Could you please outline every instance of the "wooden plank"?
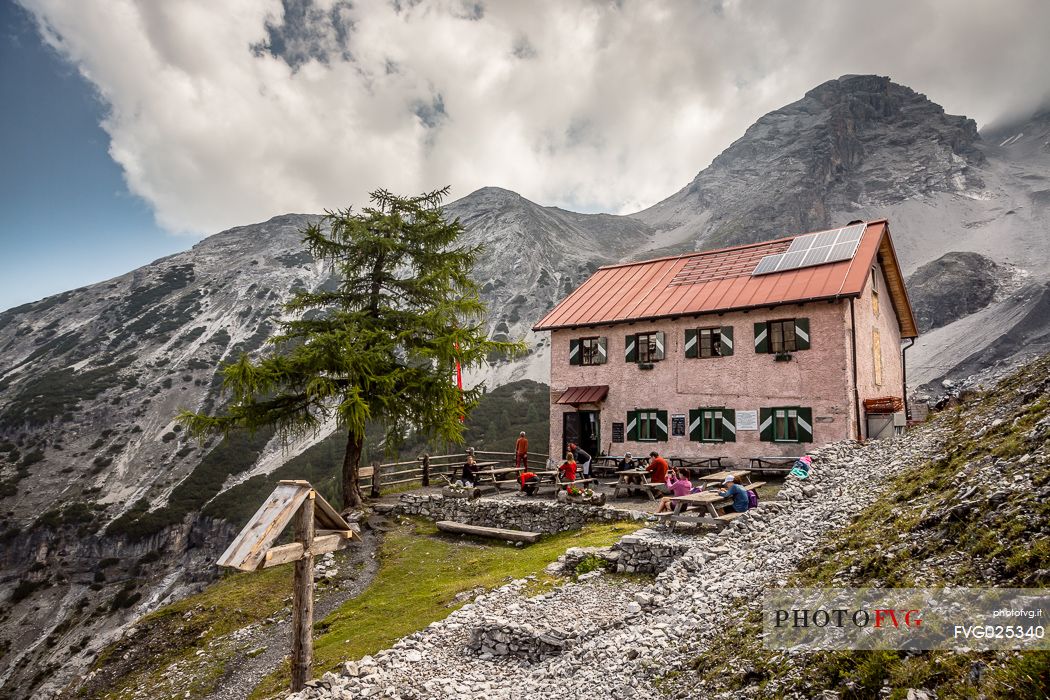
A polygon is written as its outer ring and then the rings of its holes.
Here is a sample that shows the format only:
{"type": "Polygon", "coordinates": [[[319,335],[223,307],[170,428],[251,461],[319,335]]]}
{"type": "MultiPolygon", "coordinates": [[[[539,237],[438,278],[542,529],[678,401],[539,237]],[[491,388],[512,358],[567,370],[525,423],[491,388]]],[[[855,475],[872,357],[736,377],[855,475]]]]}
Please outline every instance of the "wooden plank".
{"type": "Polygon", "coordinates": [[[436,525],[438,529],[447,532],[474,535],[512,541],[519,541],[529,543],[536,543],[540,538],[540,533],[470,525],[451,521],[437,521],[436,525]]]}
{"type": "MultiPolygon", "coordinates": [[[[306,555],[302,543],[294,542],[289,544],[273,547],[267,552],[260,568],[267,568],[301,560],[306,555]]],[[[310,548],[310,554],[314,556],[336,551],[345,547],[349,538],[340,532],[315,536],[310,548]]]]}
{"type": "Polygon", "coordinates": [[[349,524],[345,520],[320,494],[315,491],[315,526],[323,529],[347,531],[351,529],[349,524]]]}
{"type": "Polygon", "coordinates": [[[290,522],[302,504],[306,501],[311,490],[307,482],[281,482],[256,512],[249,522],[218,560],[218,565],[236,568],[247,571],[257,570],[268,549],[290,522]]]}

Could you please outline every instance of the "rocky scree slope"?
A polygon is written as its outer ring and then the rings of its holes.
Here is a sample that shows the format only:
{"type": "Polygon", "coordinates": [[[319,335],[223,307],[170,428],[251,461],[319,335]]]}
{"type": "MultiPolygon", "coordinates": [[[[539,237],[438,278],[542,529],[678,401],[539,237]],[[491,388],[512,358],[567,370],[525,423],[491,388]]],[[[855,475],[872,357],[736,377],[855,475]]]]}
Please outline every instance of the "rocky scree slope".
{"type": "MultiPolygon", "coordinates": [[[[768,653],[754,658],[760,628],[750,628],[764,588],[802,583],[890,585],[1045,585],[1050,574],[1046,511],[1050,473],[1050,360],[1049,356],[991,393],[977,397],[894,440],[829,445],[816,452],[813,476],[803,483],[790,478],[776,499],[733,521],[723,533],[684,537],[653,531],[636,531],[631,538],[665,539],[669,550],[691,540],[681,557],[649,581],[618,582],[593,573],[532,598],[523,579],[481,596],[445,619],[373,656],[349,661],[340,673],[331,673],[292,698],[538,698],[551,696],[627,698],[694,697],[701,687],[728,697],[840,697],[866,697],[868,676],[853,677],[847,662],[831,667],[821,655],[768,653]],[[492,646],[476,648],[477,639],[490,640],[492,646]]],[[[976,680],[972,681],[970,659],[920,668],[901,653],[877,678],[874,696],[903,697],[942,684],[954,690],[967,683],[987,697],[1030,697],[1046,680],[1046,656],[981,655],[976,680]]],[[[864,665],[865,655],[857,654],[852,667],[864,665]]]]}
{"type": "MultiPolygon", "coordinates": [[[[970,396],[943,411],[935,421],[950,437],[930,459],[905,467],[887,484],[883,494],[848,525],[811,550],[788,580],[790,585],[809,587],[969,587],[1045,588],[1050,581],[1050,356],[1044,356],[990,391],[970,396]]],[[[920,700],[935,698],[1041,698],[1050,695],[1050,656],[1045,652],[954,653],[949,651],[920,652],[775,652],[762,647],[760,615],[745,606],[672,683],[675,688],[703,685],[715,697],[749,697],[904,698],[920,700]]]]}

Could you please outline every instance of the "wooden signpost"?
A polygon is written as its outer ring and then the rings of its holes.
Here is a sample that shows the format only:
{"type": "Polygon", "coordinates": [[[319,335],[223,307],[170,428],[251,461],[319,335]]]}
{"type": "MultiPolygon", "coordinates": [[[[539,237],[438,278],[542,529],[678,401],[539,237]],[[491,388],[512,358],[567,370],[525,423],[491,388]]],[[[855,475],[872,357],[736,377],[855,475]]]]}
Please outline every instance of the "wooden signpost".
{"type": "Polygon", "coordinates": [[[312,626],[313,622],[314,556],[342,549],[353,539],[361,539],[356,531],[307,481],[280,481],[277,487],[219,559],[218,565],[248,571],[254,571],[291,562],[295,563],[292,621],[292,641],[291,690],[296,693],[306,685],[312,660],[312,626]],[[292,521],[295,541],[274,547],[274,542],[292,521]]]}

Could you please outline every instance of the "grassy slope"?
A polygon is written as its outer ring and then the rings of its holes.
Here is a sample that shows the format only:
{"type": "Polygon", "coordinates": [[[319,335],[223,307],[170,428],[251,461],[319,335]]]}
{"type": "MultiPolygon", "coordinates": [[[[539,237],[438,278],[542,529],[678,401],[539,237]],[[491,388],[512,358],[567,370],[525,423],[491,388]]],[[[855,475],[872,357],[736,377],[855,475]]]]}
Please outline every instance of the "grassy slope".
{"type": "MultiPolygon", "coordinates": [[[[1050,356],[1005,380],[997,389],[969,398],[964,404],[942,413],[935,420],[949,425],[957,439],[929,462],[908,469],[886,487],[886,494],[859,515],[850,526],[832,535],[824,546],[801,565],[791,586],[935,587],[945,585],[985,587],[1044,587],[1050,575],[1050,507],[1046,495],[1050,473],[1050,425],[1050,356]],[[1001,506],[981,503],[1016,477],[1031,481],[1033,487],[1011,492],[1001,506]],[[977,491],[963,499],[959,498],[973,485],[977,491]]],[[[839,691],[843,699],[877,698],[888,685],[891,698],[904,698],[908,688],[936,689],[941,698],[1042,698],[1050,696],[1050,652],[962,654],[931,652],[909,655],[897,652],[849,652],[815,653],[791,657],[762,647],[760,614],[752,612],[710,645],[711,651],[695,660],[696,680],[710,690],[732,691],[757,686],[762,696],[809,697],[826,688],[839,691]]],[[[681,679],[665,679],[666,688],[677,686],[681,679]]]]}
{"type": "MultiPolygon", "coordinates": [[[[381,650],[400,638],[446,616],[462,604],[454,601],[457,594],[479,588],[492,589],[511,579],[544,572],[543,568],[571,546],[607,545],[640,526],[628,523],[590,526],[581,531],[546,536],[537,544],[520,548],[497,543],[439,536],[431,523],[409,520],[385,535],[378,554],[381,562],[377,576],[367,590],[315,624],[315,676],[344,662],[381,650]]],[[[254,573],[235,573],[209,586],[204,592],[163,608],[137,622],[136,633],[108,647],[94,667],[101,671],[78,692],[81,697],[128,698],[138,689],[149,688],[151,698],[180,698],[188,689],[193,697],[205,696],[216,687],[230,661],[246,651],[225,635],[285,611],[292,589],[290,565],[254,573]]],[[[286,666],[261,680],[252,697],[278,696],[288,683],[286,666]]]]}

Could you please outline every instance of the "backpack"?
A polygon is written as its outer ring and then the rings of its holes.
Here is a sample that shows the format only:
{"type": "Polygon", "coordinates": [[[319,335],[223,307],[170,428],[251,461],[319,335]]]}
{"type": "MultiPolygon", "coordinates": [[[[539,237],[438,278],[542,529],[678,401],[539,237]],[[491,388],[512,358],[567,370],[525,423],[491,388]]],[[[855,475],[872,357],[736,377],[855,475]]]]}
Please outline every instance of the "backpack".
{"type": "Polygon", "coordinates": [[[757,507],[759,502],[757,494],[754,490],[750,490],[747,492],[748,496],[748,508],[752,509],[757,507]]]}

